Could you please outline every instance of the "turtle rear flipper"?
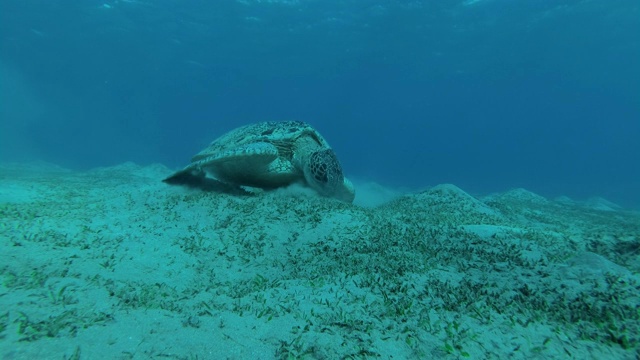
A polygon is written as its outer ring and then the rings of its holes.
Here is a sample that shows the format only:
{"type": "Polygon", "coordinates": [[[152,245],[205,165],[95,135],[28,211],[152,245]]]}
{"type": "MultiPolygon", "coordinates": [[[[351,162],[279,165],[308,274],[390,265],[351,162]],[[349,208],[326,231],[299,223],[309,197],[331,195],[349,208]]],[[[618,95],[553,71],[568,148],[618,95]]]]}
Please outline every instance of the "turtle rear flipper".
{"type": "Polygon", "coordinates": [[[201,183],[206,177],[206,173],[200,169],[188,167],[186,169],[179,171],[164,179],[162,181],[168,184],[175,185],[196,185],[201,183]]]}
{"type": "Polygon", "coordinates": [[[171,185],[180,185],[207,191],[232,194],[237,195],[247,195],[251,194],[239,186],[232,184],[228,184],[206,176],[206,174],[203,170],[195,168],[187,168],[177,172],[161,181],[171,185]]]}

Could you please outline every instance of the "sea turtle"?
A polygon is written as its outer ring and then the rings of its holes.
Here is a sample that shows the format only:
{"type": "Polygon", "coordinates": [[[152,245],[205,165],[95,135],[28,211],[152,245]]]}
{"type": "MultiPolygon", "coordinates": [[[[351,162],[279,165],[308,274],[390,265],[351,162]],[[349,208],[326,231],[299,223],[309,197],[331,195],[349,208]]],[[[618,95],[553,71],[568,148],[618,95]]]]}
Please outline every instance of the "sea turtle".
{"type": "Polygon", "coordinates": [[[340,164],[335,153],[324,138],[309,124],[298,121],[284,121],[282,122],[264,122],[247,125],[231,131],[214,140],[210,145],[194,156],[188,166],[163,181],[174,184],[186,183],[188,179],[204,178],[207,174],[225,184],[270,189],[286,186],[298,182],[305,183],[322,195],[352,203],[355,193],[352,183],[345,178],[340,164]]]}

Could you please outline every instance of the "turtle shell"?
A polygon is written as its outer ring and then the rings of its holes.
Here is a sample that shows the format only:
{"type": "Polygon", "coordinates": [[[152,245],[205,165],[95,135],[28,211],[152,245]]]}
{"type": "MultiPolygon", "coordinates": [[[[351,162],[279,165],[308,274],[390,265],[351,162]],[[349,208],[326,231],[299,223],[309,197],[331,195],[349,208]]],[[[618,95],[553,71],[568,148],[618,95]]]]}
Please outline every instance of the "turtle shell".
{"type": "Polygon", "coordinates": [[[233,130],[219,137],[192,158],[192,165],[199,167],[209,174],[221,181],[241,185],[265,188],[273,188],[288,185],[297,181],[303,180],[303,171],[294,163],[299,141],[302,137],[318,148],[330,148],[325,139],[314,129],[306,123],[297,121],[287,121],[285,122],[266,122],[247,125],[233,130]]]}
{"type": "Polygon", "coordinates": [[[226,184],[256,187],[266,189],[286,186],[296,182],[305,182],[323,195],[340,198],[349,201],[353,201],[353,186],[343,175],[338,161],[326,140],[309,124],[297,121],[255,123],[237,128],[219,137],[192,158],[192,162],[186,168],[164,180],[169,183],[182,183],[194,176],[201,177],[206,174],[226,184]]]}

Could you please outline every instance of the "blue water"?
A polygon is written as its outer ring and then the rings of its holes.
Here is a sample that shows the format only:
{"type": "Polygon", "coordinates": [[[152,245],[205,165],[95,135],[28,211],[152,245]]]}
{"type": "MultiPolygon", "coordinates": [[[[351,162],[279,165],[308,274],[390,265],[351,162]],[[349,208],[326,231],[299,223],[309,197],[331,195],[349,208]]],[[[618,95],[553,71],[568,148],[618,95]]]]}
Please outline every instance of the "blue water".
{"type": "Polygon", "coordinates": [[[545,196],[567,195],[578,199],[600,195],[625,206],[640,207],[640,8],[635,0],[550,1],[533,0],[429,1],[336,0],[264,1],[108,1],[0,0],[0,161],[40,159],[75,168],[114,165],[128,160],[143,164],[159,162],[175,168],[185,165],[191,156],[217,136],[237,126],[256,121],[297,119],[313,123],[336,149],[347,175],[395,186],[422,187],[450,182],[474,194],[524,187],[545,196]]]}

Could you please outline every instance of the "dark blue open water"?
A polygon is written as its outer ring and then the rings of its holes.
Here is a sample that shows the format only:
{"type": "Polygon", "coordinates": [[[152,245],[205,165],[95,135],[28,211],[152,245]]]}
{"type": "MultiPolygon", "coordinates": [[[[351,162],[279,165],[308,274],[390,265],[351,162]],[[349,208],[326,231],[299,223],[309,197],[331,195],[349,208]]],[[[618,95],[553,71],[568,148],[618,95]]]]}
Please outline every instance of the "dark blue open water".
{"type": "Polygon", "coordinates": [[[315,125],[335,148],[348,175],[395,186],[420,187],[449,182],[469,191],[483,193],[522,187],[546,196],[568,195],[579,199],[599,195],[626,206],[640,207],[640,8],[635,0],[544,1],[536,0],[483,0],[377,1],[370,0],[230,1],[108,1],[0,0],[0,161],[40,159],[79,169],[134,161],[143,164],[159,162],[175,168],[186,164],[192,155],[217,136],[234,127],[256,121],[298,119],[315,125]]]}

